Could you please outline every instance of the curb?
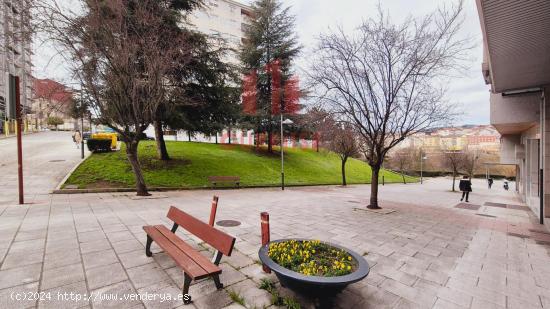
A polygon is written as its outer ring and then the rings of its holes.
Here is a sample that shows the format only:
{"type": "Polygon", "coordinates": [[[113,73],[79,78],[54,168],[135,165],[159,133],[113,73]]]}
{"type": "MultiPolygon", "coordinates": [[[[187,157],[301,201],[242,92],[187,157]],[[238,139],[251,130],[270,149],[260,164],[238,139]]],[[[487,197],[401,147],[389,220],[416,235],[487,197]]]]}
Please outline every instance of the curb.
{"type": "Polygon", "coordinates": [[[52,192],[52,194],[60,194],[55,192],[59,191],[63,191],[67,189],[61,189],[62,186],[80,165],[87,160],[87,159],[91,154],[91,152],[87,151],[89,152],[85,152],[85,156],[84,159],[82,159],[72,168],[58,184],[52,192]]]}
{"type": "MultiPolygon", "coordinates": [[[[254,185],[250,186],[230,187],[221,187],[213,188],[209,186],[201,187],[149,187],[147,191],[154,192],[186,191],[199,190],[231,190],[248,189],[271,188],[280,188],[280,185],[254,185]]],[[[105,188],[83,189],[65,189],[57,188],[51,192],[54,194],[81,194],[104,193],[120,193],[135,192],[136,188],[105,188]]],[[[342,187],[341,184],[328,183],[326,184],[293,184],[295,185],[285,184],[285,188],[308,187],[342,187]]],[[[356,185],[370,185],[370,183],[357,183],[355,184],[348,184],[348,189],[356,185]]],[[[398,182],[394,183],[385,183],[388,184],[401,184],[398,182]]],[[[80,164],[79,164],[74,168],[76,169],[80,164]]],[[[64,179],[60,185],[64,183],[64,179]]],[[[66,178],[67,178],[71,175],[69,174],[66,178]]]]}

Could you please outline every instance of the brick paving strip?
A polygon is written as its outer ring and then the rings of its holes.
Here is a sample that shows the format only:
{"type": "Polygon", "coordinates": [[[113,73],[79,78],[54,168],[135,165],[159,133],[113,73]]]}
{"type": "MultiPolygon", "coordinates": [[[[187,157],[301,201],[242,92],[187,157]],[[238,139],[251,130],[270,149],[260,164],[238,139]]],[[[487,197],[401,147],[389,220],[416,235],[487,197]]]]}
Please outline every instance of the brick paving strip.
{"type": "MultiPolygon", "coordinates": [[[[214,191],[163,192],[150,199],[136,199],[127,194],[51,195],[44,197],[45,202],[22,206],[0,204],[0,308],[32,307],[57,308],[143,308],[240,308],[229,298],[230,291],[242,297],[248,308],[272,307],[269,292],[258,289],[261,278],[275,278],[263,273],[257,257],[260,241],[259,212],[270,212],[272,239],[295,237],[321,239],[340,244],[364,255],[373,269],[366,279],[349,287],[332,301],[332,307],[339,308],[550,308],[550,235],[512,194],[504,192],[477,196],[480,209],[455,208],[457,196],[440,190],[435,180],[430,184],[385,186],[382,190],[382,206],[395,211],[387,215],[357,210],[364,202],[369,186],[310,188],[291,188],[283,193],[276,189],[255,189],[214,191]],[[195,302],[187,307],[178,301],[136,300],[122,302],[96,299],[75,301],[15,301],[10,299],[11,292],[71,292],[83,294],[166,293],[175,296],[182,290],[183,274],[170,258],[153,245],[153,258],[145,257],[143,225],[160,224],[170,225],[165,216],[170,205],[174,205],[199,218],[208,219],[212,193],[220,194],[217,220],[238,220],[242,224],[234,227],[218,227],[237,238],[236,251],[230,258],[223,259],[221,280],[225,287],[218,291],[211,280],[204,280],[192,285],[190,292],[195,302]],[[484,205],[480,199],[491,201],[494,197],[507,208],[484,205]],[[410,202],[396,199],[408,192],[410,202]],[[424,196],[427,189],[431,190],[429,196],[424,196]]],[[[209,257],[212,250],[191,235],[178,231],[178,236],[209,257]]],[[[312,308],[316,302],[278,286],[281,295],[295,298],[306,308],[312,308]]]]}

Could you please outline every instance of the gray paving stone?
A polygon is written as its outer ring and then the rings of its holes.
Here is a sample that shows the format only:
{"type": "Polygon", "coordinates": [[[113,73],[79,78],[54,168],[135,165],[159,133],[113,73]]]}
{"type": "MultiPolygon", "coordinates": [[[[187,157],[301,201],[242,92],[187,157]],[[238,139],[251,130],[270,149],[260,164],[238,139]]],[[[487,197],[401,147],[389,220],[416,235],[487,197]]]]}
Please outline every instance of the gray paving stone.
{"type": "Polygon", "coordinates": [[[151,263],[140,266],[128,269],[127,270],[128,275],[134,286],[138,289],[161,282],[165,282],[169,280],[169,278],[165,271],[159,266],[155,263],[151,263]]]}
{"type": "Polygon", "coordinates": [[[2,270],[19,267],[38,263],[42,263],[43,259],[44,251],[35,251],[33,252],[23,252],[9,253],[4,259],[1,269],[2,270]]]}
{"type": "MultiPolygon", "coordinates": [[[[146,308],[157,308],[161,309],[166,308],[174,308],[183,305],[182,296],[180,296],[181,292],[174,284],[168,281],[161,281],[148,286],[138,289],[139,294],[152,296],[142,299],[142,300],[146,308]]],[[[212,308],[219,308],[217,307],[209,307],[212,308]]]]}
{"type": "Polygon", "coordinates": [[[27,284],[1,290],[0,291],[0,308],[27,308],[34,307],[36,303],[36,299],[28,297],[29,293],[34,293],[38,292],[38,281],[33,283],[27,284]]]}
{"type": "Polygon", "coordinates": [[[264,290],[258,288],[258,284],[250,279],[246,279],[227,288],[228,291],[233,291],[244,299],[247,307],[255,308],[263,308],[267,307],[271,305],[271,294],[264,290]]]}
{"type": "Polygon", "coordinates": [[[52,297],[50,298],[44,298],[40,300],[38,304],[38,308],[66,309],[71,308],[80,308],[89,304],[87,299],[88,293],[85,282],[81,281],[76,283],[59,287],[44,291],[45,295],[52,297]],[[73,293],[73,297],[71,297],[71,293],[73,293]]]}
{"type": "Polygon", "coordinates": [[[112,249],[106,250],[87,253],[82,255],[83,262],[86,270],[96,267],[101,266],[117,263],[118,261],[117,257],[112,249]]]}
{"type": "Polygon", "coordinates": [[[142,306],[142,303],[137,296],[136,292],[129,281],[124,281],[117,283],[97,289],[92,291],[92,304],[94,308],[114,308],[118,309],[127,308],[134,308],[137,306],[142,306]],[[136,295],[136,297],[129,296],[131,295],[136,295]],[[124,297],[128,297],[125,300],[124,297]]]}
{"type": "Polygon", "coordinates": [[[0,289],[3,289],[21,285],[26,284],[32,283],[38,281],[40,277],[41,265],[39,264],[30,265],[1,271],[0,272],[0,289]]]}
{"type": "Polygon", "coordinates": [[[81,260],[80,252],[77,250],[62,251],[58,251],[51,253],[46,253],[44,260],[44,270],[46,270],[74,264],[79,263],[81,260]]]}
{"type": "Polygon", "coordinates": [[[118,256],[122,263],[125,269],[126,268],[127,269],[151,263],[154,263],[156,259],[150,258],[152,257],[147,257],[145,253],[145,250],[139,249],[141,250],[127,252],[118,254],[118,256]]]}
{"type": "Polygon", "coordinates": [[[41,291],[47,290],[58,287],[67,285],[85,280],[84,274],[81,263],[79,263],[70,265],[52,269],[44,270],[42,277],[41,284],[41,291]]]}
{"type": "Polygon", "coordinates": [[[89,288],[93,290],[116,283],[128,280],[128,278],[124,270],[124,269],[120,263],[115,263],[107,265],[100,266],[89,269],[86,270],[86,276],[89,288]]]}
{"type": "Polygon", "coordinates": [[[81,242],[80,247],[82,254],[110,249],[111,249],[111,246],[109,242],[105,239],[100,239],[92,241],[88,242],[82,243],[81,242]]]}

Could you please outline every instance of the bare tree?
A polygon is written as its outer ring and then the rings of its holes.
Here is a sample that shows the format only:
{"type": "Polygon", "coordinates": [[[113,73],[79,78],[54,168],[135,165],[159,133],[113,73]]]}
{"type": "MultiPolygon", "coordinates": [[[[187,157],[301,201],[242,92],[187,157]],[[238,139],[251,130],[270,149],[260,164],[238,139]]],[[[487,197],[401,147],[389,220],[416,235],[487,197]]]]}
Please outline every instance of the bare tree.
{"type": "Polygon", "coordinates": [[[395,24],[379,9],[379,18],[366,20],[352,35],[342,29],[320,36],[318,46],[315,50],[309,73],[312,83],[319,94],[319,99],[327,108],[355,126],[367,150],[367,161],[372,169],[372,178],[370,202],[367,208],[378,209],[378,178],[383,161],[388,151],[412,134],[426,129],[446,124],[456,116],[455,107],[444,100],[446,91],[443,82],[449,73],[462,69],[461,62],[467,58],[467,49],[472,46],[470,38],[459,39],[458,33],[463,21],[463,1],[461,0],[453,7],[443,7],[420,19],[409,18],[401,24],[395,24]]]}
{"type": "Polygon", "coordinates": [[[323,138],[325,147],[337,154],[341,160],[342,185],[347,186],[346,175],[346,163],[350,157],[356,157],[360,154],[358,146],[356,133],[354,131],[354,127],[348,124],[324,120],[325,124],[323,138]]]}
{"type": "Polygon", "coordinates": [[[35,23],[55,42],[66,57],[67,63],[71,65],[74,76],[82,85],[83,90],[99,123],[109,126],[122,136],[126,149],[126,154],[135,177],[137,194],[141,196],[149,195],[138,157],[138,148],[141,135],[154,119],[154,114],[162,102],[166,101],[170,86],[164,77],[172,70],[174,62],[182,55],[185,45],[178,37],[166,32],[165,21],[172,12],[166,8],[170,7],[170,0],[91,0],[81,1],[82,9],[77,12],[62,6],[59,0],[43,0],[37,2],[35,9],[35,23]]]}
{"type": "Polygon", "coordinates": [[[408,148],[401,149],[393,153],[393,154],[390,158],[391,161],[393,166],[396,167],[399,172],[402,176],[403,184],[406,184],[405,172],[410,169],[413,158],[413,153],[415,149],[411,149],[410,147],[408,148]]]}
{"type": "Polygon", "coordinates": [[[465,174],[466,174],[470,177],[474,177],[475,171],[478,166],[478,162],[479,156],[476,151],[468,150],[463,153],[463,163],[462,168],[465,174]]]}
{"type": "Polygon", "coordinates": [[[453,180],[452,185],[452,191],[455,192],[456,177],[457,177],[460,171],[464,168],[466,158],[463,152],[457,151],[443,151],[443,163],[444,167],[452,173],[453,180]]]}

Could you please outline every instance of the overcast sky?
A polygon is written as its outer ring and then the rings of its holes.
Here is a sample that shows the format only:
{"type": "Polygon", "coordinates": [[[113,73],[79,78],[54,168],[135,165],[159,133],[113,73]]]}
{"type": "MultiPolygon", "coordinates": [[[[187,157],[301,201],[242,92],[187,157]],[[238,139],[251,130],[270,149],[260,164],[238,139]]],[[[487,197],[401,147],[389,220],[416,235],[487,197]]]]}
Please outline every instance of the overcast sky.
{"type": "MultiPolygon", "coordinates": [[[[297,31],[301,42],[305,50],[297,65],[301,68],[305,67],[308,51],[315,45],[317,34],[328,31],[330,27],[341,25],[346,29],[350,30],[359,25],[361,21],[376,14],[376,6],[379,0],[283,0],[284,5],[291,6],[291,11],[297,16],[297,31]]],[[[465,0],[465,22],[462,35],[471,35],[479,45],[471,53],[472,60],[469,72],[463,77],[455,79],[449,86],[448,100],[462,104],[465,114],[456,124],[489,124],[489,87],[484,83],[481,71],[482,54],[481,31],[475,1],[471,0],[465,0]]],[[[394,21],[399,22],[409,15],[420,16],[436,9],[438,5],[455,1],[456,0],[385,0],[381,2],[384,10],[388,12],[394,21]]],[[[40,78],[47,77],[62,80],[68,79],[63,61],[58,57],[51,59],[55,53],[53,47],[35,46],[35,75],[40,78]]],[[[240,0],[248,4],[249,0],[240,0]]],[[[69,2],[74,0],[63,0],[69,2]]]]}

